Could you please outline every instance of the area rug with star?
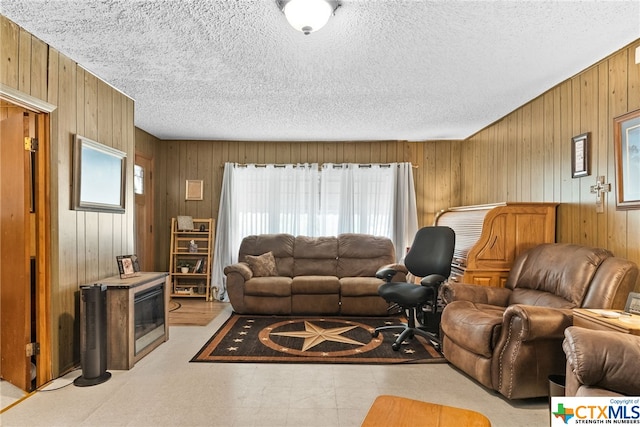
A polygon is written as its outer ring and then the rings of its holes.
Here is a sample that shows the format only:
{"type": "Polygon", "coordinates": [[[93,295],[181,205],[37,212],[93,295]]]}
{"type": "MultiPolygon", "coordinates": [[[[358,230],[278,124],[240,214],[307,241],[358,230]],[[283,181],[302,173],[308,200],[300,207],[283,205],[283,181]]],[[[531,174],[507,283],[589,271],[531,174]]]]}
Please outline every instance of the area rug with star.
{"type": "Polygon", "coordinates": [[[402,320],[394,317],[331,317],[313,316],[305,317],[238,315],[234,313],[208,341],[190,362],[214,362],[287,363],[342,363],[385,364],[408,363],[445,363],[444,357],[423,338],[419,336],[405,342],[397,352],[390,347],[401,330],[384,331],[376,337],[372,337],[372,331],[379,326],[397,324],[402,320]]]}

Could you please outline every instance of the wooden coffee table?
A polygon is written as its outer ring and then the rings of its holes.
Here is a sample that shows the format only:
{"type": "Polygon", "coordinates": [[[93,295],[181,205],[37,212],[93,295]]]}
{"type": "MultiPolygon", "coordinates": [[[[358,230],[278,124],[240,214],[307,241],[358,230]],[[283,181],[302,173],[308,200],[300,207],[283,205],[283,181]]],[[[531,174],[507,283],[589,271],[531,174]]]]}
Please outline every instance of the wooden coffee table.
{"type": "Polygon", "coordinates": [[[456,427],[460,426],[475,427],[490,427],[491,423],[487,417],[477,412],[465,409],[420,401],[389,395],[382,395],[377,397],[366,415],[361,427],[417,426],[434,427],[456,427]]]}

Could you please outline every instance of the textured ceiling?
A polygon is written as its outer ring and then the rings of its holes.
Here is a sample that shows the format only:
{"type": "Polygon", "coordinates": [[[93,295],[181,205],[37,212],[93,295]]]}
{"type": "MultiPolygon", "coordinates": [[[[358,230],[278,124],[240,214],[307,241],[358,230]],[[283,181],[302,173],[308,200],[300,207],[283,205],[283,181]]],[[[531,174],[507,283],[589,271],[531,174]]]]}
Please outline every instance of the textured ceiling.
{"type": "Polygon", "coordinates": [[[324,29],[306,36],[291,28],[273,0],[0,0],[1,13],[135,100],[135,125],[162,139],[253,140],[409,140],[464,139],[559,83],[640,37],[640,1],[505,1],[345,0],[324,29]]]}

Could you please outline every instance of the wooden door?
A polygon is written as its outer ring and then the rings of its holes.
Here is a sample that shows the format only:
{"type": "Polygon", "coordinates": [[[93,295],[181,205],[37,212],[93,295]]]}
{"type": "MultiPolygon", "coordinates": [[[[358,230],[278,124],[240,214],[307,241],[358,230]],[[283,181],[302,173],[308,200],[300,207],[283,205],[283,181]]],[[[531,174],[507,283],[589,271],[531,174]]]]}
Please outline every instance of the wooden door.
{"type": "Polygon", "coordinates": [[[0,124],[0,212],[1,216],[0,231],[0,311],[0,376],[25,391],[31,391],[31,356],[27,356],[27,347],[31,340],[31,259],[30,255],[31,243],[30,211],[31,203],[30,152],[25,150],[24,141],[29,135],[29,113],[19,108],[9,108],[7,117],[0,124]]]}
{"type": "Polygon", "coordinates": [[[135,211],[136,247],[136,252],[140,265],[141,271],[155,271],[154,262],[154,256],[153,211],[153,201],[152,160],[136,153],[135,160],[134,177],[135,211]]]}

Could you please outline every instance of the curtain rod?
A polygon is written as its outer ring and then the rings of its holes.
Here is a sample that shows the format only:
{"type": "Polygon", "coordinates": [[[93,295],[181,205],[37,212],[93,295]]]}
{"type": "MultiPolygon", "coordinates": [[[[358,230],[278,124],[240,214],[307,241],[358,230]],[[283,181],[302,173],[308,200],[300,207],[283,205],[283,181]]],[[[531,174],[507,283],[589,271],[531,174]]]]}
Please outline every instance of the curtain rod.
{"type": "MultiPolygon", "coordinates": [[[[295,167],[311,166],[308,164],[252,164],[256,167],[267,167],[268,165],[272,165],[277,168],[282,168],[291,165],[295,167]]],[[[372,167],[373,163],[367,163],[365,164],[358,164],[358,167],[363,168],[368,168],[372,167]]],[[[243,163],[233,163],[239,167],[246,167],[251,164],[243,163]]],[[[381,166],[387,167],[391,167],[391,164],[385,163],[375,163],[381,166]]],[[[336,168],[340,168],[345,164],[334,164],[333,167],[336,168]]],[[[412,165],[411,165],[413,169],[417,169],[420,167],[417,165],[412,165]]],[[[224,168],[225,164],[226,163],[222,163],[220,168],[224,168]]],[[[325,164],[319,164],[320,167],[325,164]]]]}

